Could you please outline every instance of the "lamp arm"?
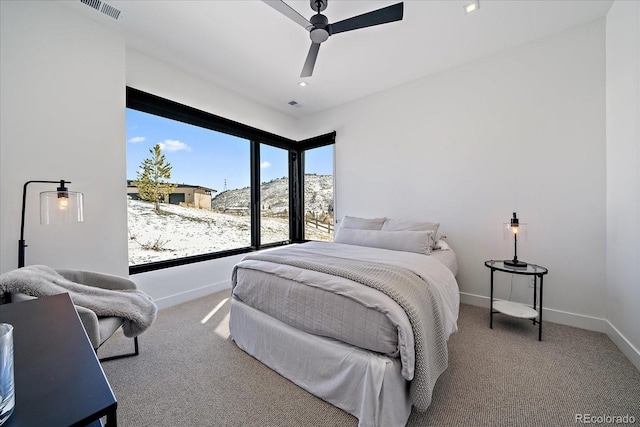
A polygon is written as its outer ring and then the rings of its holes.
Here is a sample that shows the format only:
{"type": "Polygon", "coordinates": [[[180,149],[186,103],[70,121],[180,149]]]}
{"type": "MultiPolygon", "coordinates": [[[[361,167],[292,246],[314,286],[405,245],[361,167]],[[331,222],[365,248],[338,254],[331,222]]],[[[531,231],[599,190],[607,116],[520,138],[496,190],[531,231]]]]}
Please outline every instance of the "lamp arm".
{"type": "Polygon", "coordinates": [[[43,180],[32,180],[26,182],[23,187],[23,191],[21,213],[21,217],[20,238],[18,246],[18,268],[24,267],[25,249],[28,246],[25,244],[24,235],[26,203],[27,188],[30,183],[54,183],[69,182],[62,180],[55,181],[43,180]]]}

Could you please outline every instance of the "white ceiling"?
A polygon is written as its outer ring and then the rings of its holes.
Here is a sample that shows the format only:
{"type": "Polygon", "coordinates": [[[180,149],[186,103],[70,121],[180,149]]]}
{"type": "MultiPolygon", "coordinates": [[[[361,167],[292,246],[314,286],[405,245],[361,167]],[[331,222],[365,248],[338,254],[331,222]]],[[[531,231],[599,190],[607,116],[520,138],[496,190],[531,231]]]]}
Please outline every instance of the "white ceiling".
{"type": "MultiPolygon", "coordinates": [[[[310,85],[300,88],[300,73],[310,45],[309,32],[261,1],[253,0],[215,0],[211,1],[169,0],[107,0],[106,3],[122,11],[117,21],[83,4],[78,0],[60,2],[83,14],[113,27],[126,37],[128,47],[179,67],[257,102],[294,117],[309,115],[443,70],[447,68],[533,40],[605,16],[613,0],[480,0],[480,10],[467,15],[462,7],[472,0],[404,0],[404,19],[398,22],[337,34],[322,44],[312,77],[303,79],[310,85]],[[295,108],[287,103],[296,100],[302,107],[295,108]]],[[[330,0],[324,14],[334,22],[396,3],[397,0],[330,0]]],[[[286,0],[287,4],[309,19],[313,14],[307,0],[286,0]]]]}

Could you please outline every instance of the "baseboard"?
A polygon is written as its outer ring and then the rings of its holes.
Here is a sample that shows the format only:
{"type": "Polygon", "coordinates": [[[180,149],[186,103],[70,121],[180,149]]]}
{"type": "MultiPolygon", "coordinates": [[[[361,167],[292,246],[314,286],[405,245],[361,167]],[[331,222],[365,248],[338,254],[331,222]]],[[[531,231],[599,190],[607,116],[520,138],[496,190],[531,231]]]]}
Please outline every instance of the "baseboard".
{"type": "Polygon", "coordinates": [[[159,309],[167,308],[218,292],[227,289],[231,289],[230,279],[217,283],[204,286],[199,288],[193,289],[176,294],[160,298],[154,300],[159,309]]]}
{"type": "Polygon", "coordinates": [[[633,344],[626,339],[618,329],[607,320],[607,329],[606,333],[609,337],[630,361],[635,365],[638,370],[640,370],[640,350],[636,348],[633,344]]]}
{"type": "MultiPolygon", "coordinates": [[[[543,308],[543,321],[547,321],[593,331],[605,333],[635,366],[640,370],[640,351],[633,346],[607,319],[598,318],[554,309],[543,308]]],[[[489,297],[461,292],[460,297],[461,303],[488,308],[490,307],[489,297]]]]}
{"type": "MultiPolygon", "coordinates": [[[[606,320],[599,318],[547,308],[543,308],[543,321],[548,321],[552,322],[594,331],[606,333],[608,329],[606,320]]],[[[461,292],[460,295],[462,303],[489,308],[489,297],[461,292]]]]}

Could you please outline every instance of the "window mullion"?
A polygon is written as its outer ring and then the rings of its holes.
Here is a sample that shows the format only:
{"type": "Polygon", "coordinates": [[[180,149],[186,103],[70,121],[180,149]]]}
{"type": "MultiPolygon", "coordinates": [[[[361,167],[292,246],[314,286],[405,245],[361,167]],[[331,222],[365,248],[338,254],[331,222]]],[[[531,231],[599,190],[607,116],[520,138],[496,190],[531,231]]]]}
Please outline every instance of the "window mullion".
{"type": "Polygon", "coordinates": [[[252,247],[259,249],[261,245],[260,230],[260,219],[261,213],[260,206],[260,143],[253,140],[251,142],[250,157],[251,179],[250,186],[250,203],[251,227],[251,235],[252,247]]]}
{"type": "Polygon", "coordinates": [[[292,242],[301,242],[304,238],[304,185],[303,176],[304,172],[303,157],[303,150],[291,150],[289,153],[289,174],[290,178],[289,185],[289,192],[291,212],[290,217],[290,234],[292,242]]]}

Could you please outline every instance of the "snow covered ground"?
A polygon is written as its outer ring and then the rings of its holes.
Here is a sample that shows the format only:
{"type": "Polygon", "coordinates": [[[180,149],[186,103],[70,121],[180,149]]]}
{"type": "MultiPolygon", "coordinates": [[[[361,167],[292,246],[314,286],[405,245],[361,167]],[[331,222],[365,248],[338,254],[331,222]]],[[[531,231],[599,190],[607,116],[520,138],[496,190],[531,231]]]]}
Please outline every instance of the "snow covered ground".
{"type": "MultiPolygon", "coordinates": [[[[250,246],[251,238],[251,230],[250,217],[226,214],[162,203],[160,214],[156,213],[152,203],[142,201],[128,200],[129,265],[135,265],[250,246]]],[[[284,218],[262,218],[261,223],[262,228],[261,239],[263,243],[288,240],[288,220],[284,218]]],[[[307,239],[320,240],[332,240],[331,236],[309,227],[305,232],[307,239]]]]}

